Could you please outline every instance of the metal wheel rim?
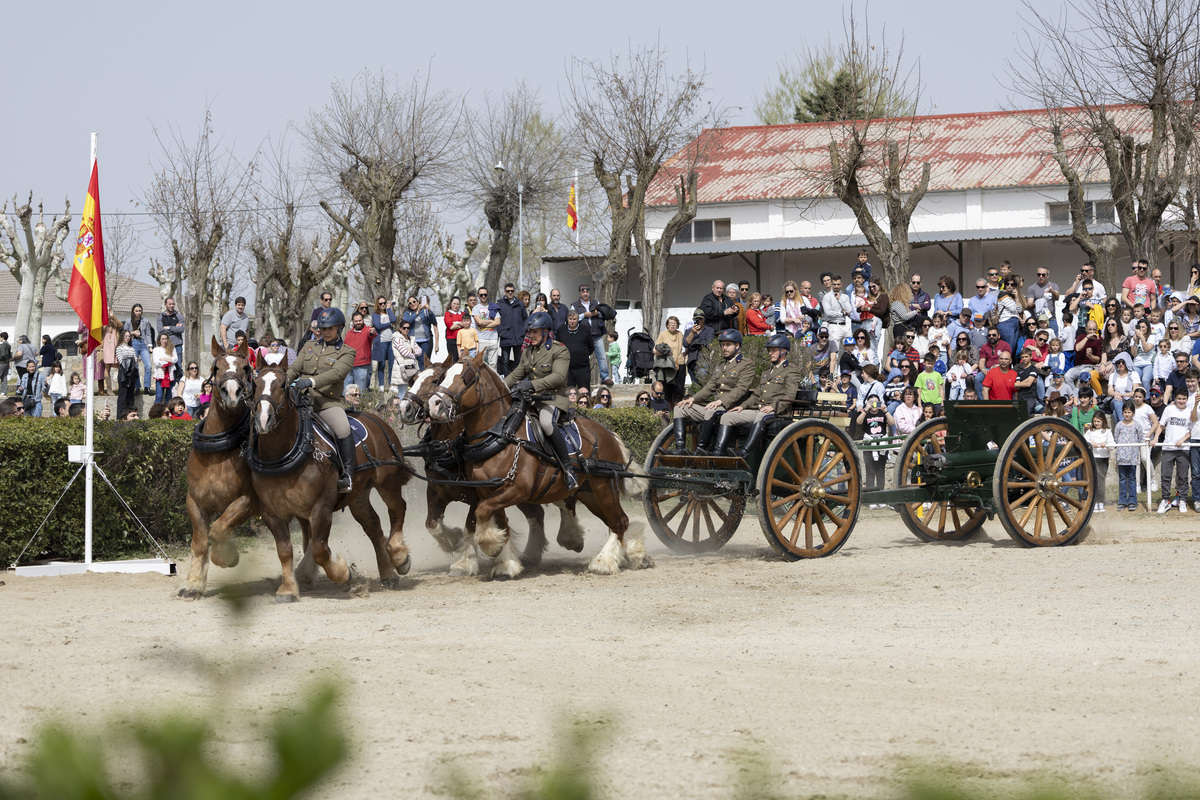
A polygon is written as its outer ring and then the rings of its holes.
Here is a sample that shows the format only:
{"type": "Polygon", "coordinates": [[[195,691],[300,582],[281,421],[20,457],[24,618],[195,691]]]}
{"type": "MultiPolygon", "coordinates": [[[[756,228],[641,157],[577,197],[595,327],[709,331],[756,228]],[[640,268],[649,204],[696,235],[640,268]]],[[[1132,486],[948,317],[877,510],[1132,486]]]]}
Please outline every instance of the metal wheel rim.
{"type": "MultiPolygon", "coordinates": [[[[745,495],[736,489],[728,493],[715,493],[702,487],[691,489],[676,487],[657,487],[652,484],[644,494],[644,506],[648,521],[659,540],[672,550],[683,553],[699,553],[717,551],[732,538],[745,512],[745,495]]],[[[667,428],[659,435],[649,453],[645,465],[647,469],[657,466],[659,456],[673,438],[673,429],[667,428]]],[[[688,439],[694,441],[694,434],[689,432],[688,439]]]]}
{"type": "Polygon", "coordinates": [[[1010,435],[1001,452],[995,479],[994,491],[1001,518],[1010,536],[1028,546],[1059,546],[1073,542],[1086,528],[1092,514],[1092,491],[1097,477],[1094,459],[1084,437],[1067,423],[1053,417],[1040,417],[1025,423],[1010,435]],[[1069,496],[1068,491],[1083,492],[1083,498],[1069,496]]]}
{"type": "MultiPolygon", "coordinates": [[[[978,531],[986,519],[986,512],[982,507],[974,506],[968,509],[955,507],[948,501],[931,504],[927,514],[918,515],[918,511],[926,504],[918,503],[901,504],[899,510],[905,524],[916,536],[936,541],[955,541],[965,539],[978,531]],[[946,530],[947,522],[954,526],[948,534],[946,530]],[[936,528],[926,522],[937,520],[936,528]]],[[[948,423],[945,418],[937,418],[925,422],[918,426],[906,440],[901,450],[896,467],[896,489],[919,484],[907,480],[913,465],[912,461],[917,448],[929,441],[931,453],[938,454],[944,452],[941,438],[934,434],[948,430],[948,423]]]]}
{"type": "Polygon", "coordinates": [[[804,420],[785,428],[774,440],[764,456],[759,472],[760,518],[768,541],[784,556],[791,559],[820,557],[833,553],[843,545],[852,530],[858,516],[861,479],[859,464],[852,446],[839,429],[820,421],[804,420]]]}

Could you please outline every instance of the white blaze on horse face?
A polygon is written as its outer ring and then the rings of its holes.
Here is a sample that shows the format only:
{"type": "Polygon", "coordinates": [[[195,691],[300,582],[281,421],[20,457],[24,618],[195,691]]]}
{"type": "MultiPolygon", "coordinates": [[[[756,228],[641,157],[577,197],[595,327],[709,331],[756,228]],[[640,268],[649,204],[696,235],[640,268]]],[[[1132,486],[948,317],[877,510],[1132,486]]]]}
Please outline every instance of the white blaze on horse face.
{"type": "Polygon", "coordinates": [[[433,369],[426,369],[418,374],[409,390],[409,394],[415,394],[419,392],[423,386],[425,382],[431,378],[433,374],[433,369]]]}
{"type": "Polygon", "coordinates": [[[272,388],[277,376],[273,373],[268,372],[262,376],[262,390],[261,394],[264,399],[260,400],[256,423],[260,432],[265,432],[270,421],[271,403],[266,399],[272,394],[272,388]]]}
{"type": "MultiPolygon", "coordinates": [[[[235,377],[231,377],[222,382],[221,389],[224,392],[226,401],[230,406],[235,405],[239,402],[239,392],[241,388],[240,381],[235,377]]],[[[235,358],[228,356],[223,356],[222,360],[224,364],[224,372],[233,376],[238,375],[238,370],[235,358]]]]}
{"type": "Polygon", "coordinates": [[[460,375],[461,375],[465,368],[462,362],[459,362],[450,367],[445,374],[440,386],[444,388],[448,388],[453,385],[455,379],[460,375]]]}
{"type": "Polygon", "coordinates": [[[429,414],[432,419],[441,420],[444,405],[441,397],[438,393],[434,393],[430,398],[428,402],[428,406],[429,414]]]}

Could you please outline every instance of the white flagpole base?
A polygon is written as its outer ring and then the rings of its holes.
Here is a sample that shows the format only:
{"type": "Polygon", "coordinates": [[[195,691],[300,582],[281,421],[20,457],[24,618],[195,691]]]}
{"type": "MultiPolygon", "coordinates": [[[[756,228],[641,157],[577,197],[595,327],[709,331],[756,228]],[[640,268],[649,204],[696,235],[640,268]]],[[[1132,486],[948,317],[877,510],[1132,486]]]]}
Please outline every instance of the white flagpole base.
{"type": "Polygon", "coordinates": [[[166,575],[176,575],[176,563],[162,558],[149,558],[116,561],[84,563],[78,562],[51,562],[43,564],[16,567],[15,572],[17,576],[30,577],[60,576],[84,574],[88,572],[99,573],[123,573],[127,574],[156,573],[166,575]]]}

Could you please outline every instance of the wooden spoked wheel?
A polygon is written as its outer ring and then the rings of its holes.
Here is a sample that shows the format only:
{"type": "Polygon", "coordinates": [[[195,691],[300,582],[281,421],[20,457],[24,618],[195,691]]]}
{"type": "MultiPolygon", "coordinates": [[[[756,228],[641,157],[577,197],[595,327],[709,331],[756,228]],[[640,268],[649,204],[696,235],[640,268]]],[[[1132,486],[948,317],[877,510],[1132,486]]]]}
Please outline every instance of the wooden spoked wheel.
{"type": "Polygon", "coordinates": [[[842,430],[822,420],[806,419],[792,423],[774,438],[765,452],[759,468],[758,485],[760,521],[766,538],[773,548],[788,560],[821,557],[834,553],[846,542],[856,522],[860,507],[861,469],[852,442],[842,430]]]}
{"type": "MultiPolygon", "coordinates": [[[[691,554],[715,551],[728,542],[743,517],[746,499],[743,487],[735,482],[715,482],[711,484],[671,484],[655,485],[653,481],[643,497],[647,521],[659,540],[673,551],[691,554]]],[[[667,428],[659,434],[649,451],[645,464],[647,471],[658,467],[679,465],[663,465],[664,452],[673,446],[673,429],[667,428]]],[[[690,431],[686,440],[689,451],[695,451],[695,431],[690,431]]],[[[685,464],[678,469],[679,477],[689,477],[687,468],[685,464]]],[[[703,457],[693,457],[703,462],[703,457]]]]}
{"type": "Polygon", "coordinates": [[[999,518],[1010,536],[1020,544],[1031,547],[1068,545],[1076,542],[1090,521],[1097,475],[1093,454],[1083,435],[1066,421],[1052,417],[1037,417],[1022,424],[1011,433],[999,451],[999,458],[993,480],[993,490],[999,518]]]}
{"type": "MultiPolygon", "coordinates": [[[[967,508],[957,507],[949,501],[933,503],[902,503],[898,508],[901,519],[909,530],[920,539],[927,542],[965,540],[979,531],[988,517],[982,506],[974,505],[967,508]]],[[[921,455],[940,455],[947,451],[944,435],[948,429],[946,418],[936,418],[922,423],[908,436],[899,452],[895,470],[895,485],[897,489],[918,485],[920,481],[913,472],[921,455]]]]}

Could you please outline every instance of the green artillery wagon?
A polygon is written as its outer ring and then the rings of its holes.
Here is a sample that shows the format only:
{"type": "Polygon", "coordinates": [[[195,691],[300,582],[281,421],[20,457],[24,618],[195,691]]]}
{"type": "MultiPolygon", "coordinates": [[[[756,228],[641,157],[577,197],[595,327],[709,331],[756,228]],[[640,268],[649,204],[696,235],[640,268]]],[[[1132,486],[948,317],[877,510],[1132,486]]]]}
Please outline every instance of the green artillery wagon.
{"type": "Polygon", "coordinates": [[[770,545],[788,560],[828,556],[844,545],[856,523],[863,504],[884,504],[896,509],[907,527],[922,541],[959,541],[976,534],[987,520],[997,517],[1011,538],[1028,547],[1068,545],[1077,542],[1090,521],[1097,478],[1095,459],[1082,434],[1062,419],[1043,416],[1027,417],[1024,403],[1007,401],[948,401],[945,416],[923,422],[900,443],[893,462],[894,489],[863,492],[864,456],[839,424],[838,409],[802,392],[795,411],[770,428],[761,448],[744,459],[731,456],[670,455],[671,430],[664,430],[651,448],[645,465],[652,484],[645,497],[646,516],[658,538],[675,551],[696,553],[719,549],[733,536],[749,501],[756,503],[762,529],[770,545]]]}

